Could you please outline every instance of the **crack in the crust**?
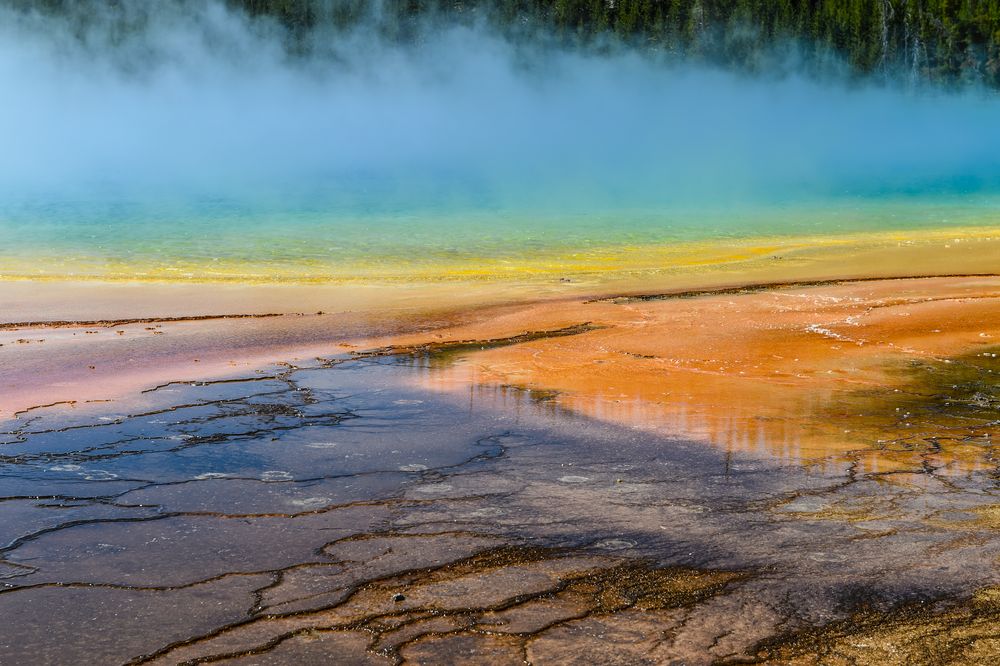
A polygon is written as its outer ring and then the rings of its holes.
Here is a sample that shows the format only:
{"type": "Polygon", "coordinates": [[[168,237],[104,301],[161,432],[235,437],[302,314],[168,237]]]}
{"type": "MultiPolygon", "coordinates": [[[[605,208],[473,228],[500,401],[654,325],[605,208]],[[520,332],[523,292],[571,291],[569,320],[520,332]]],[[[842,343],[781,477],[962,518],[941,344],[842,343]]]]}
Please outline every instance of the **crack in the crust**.
{"type": "Polygon", "coordinates": [[[768,282],[744,284],[714,288],[695,290],[682,290],[649,294],[627,294],[603,297],[590,300],[585,303],[603,303],[626,304],[634,302],[695,298],[724,295],[741,295],[787,289],[845,285],[861,283],[953,278],[963,279],[1000,277],[998,273],[973,273],[941,274],[919,276],[873,277],[859,278],[768,282]]]}
{"type": "Polygon", "coordinates": [[[389,346],[358,352],[351,352],[352,357],[360,359],[388,356],[422,356],[455,355],[470,351],[477,351],[521,344],[532,341],[578,335],[604,328],[589,321],[557,329],[538,331],[527,331],[516,335],[485,339],[468,339],[432,342],[414,345],[389,346]]]}
{"type": "Polygon", "coordinates": [[[372,635],[370,649],[399,663],[401,651],[407,646],[431,636],[444,636],[471,631],[486,635],[500,635],[527,642],[550,630],[576,620],[612,614],[631,608],[658,609],[687,607],[718,593],[730,584],[746,579],[747,574],[736,572],[709,572],[679,568],[657,568],[647,562],[614,560],[611,564],[596,562],[560,576],[549,586],[538,590],[512,594],[496,602],[451,608],[430,605],[383,611],[377,610],[338,622],[322,622],[323,615],[357,602],[364,593],[386,596],[394,589],[411,589],[485,574],[513,565],[527,566],[557,561],[569,555],[560,549],[545,549],[520,546],[506,546],[479,552],[441,566],[395,572],[363,581],[349,587],[339,601],[322,607],[303,611],[248,618],[199,637],[167,646],[154,653],[137,658],[130,663],[145,663],[166,656],[180,648],[193,647],[252,624],[292,618],[307,622],[304,626],[280,632],[266,641],[258,640],[237,650],[200,654],[181,663],[209,663],[223,659],[267,653],[289,639],[311,631],[366,631],[372,635]],[[553,599],[567,591],[591,601],[579,611],[545,623],[531,631],[498,632],[496,622],[474,620],[474,616],[511,610],[537,600],[553,599]],[[383,637],[427,618],[468,618],[472,621],[454,631],[419,632],[397,643],[380,646],[383,637]],[[386,620],[400,620],[387,626],[386,620]]]}
{"type": "MultiPolygon", "coordinates": [[[[284,371],[268,374],[259,374],[241,377],[198,381],[170,381],[141,391],[141,393],[151,393],[174,385],[190,387],[208,387],[218,385],[251,383],[266,381],[273,381],[286,384],[288,388],[254,393],[236,398],[211,400],[173,405],[167,408],[124,415],[115,420],[103,423],[93,423],[34,431],[27,430],[27,426],[36,419],[28,419],[19,427],[5,434],[20,436],[68,431],[78,429],[116,426],[127,420],[157,416],[185,409],[216,405],[245,403],[256,398],[274,395],[297,394],[301,395],[305,405],[324,401],[317,401],[311,397],[312,389],[298,387],[290,375],[300,370],[329,369],[356,359],[345,358],[323,359],[318,358],[319,365],[313,366],[301,367],[286,363],[275,363],[274,366],[284,366],[284,371]]],[[[61,401],[44,405],[31,406],[14,414],[15,420],[32,411],[53,407],[65,404],[75,405],[78,401],[61,401]]],[[[107,401],[86,401],[90,402],[109,402],[107,401]]]]}
{"type": "MultiPolygon", "coordinates": [[[[348,409],[307,415],[291,404],[279,403],[260,403],[252,401],[260,398],[284,396],[290,392],[286,389],[256,393],[249,396],[185,403],[167,408],[136,413],[103,423],[88,423],[36,431],[16,430],[9,433],[19,438],[7,443],[19,442],[23,443],[29,436],[117,426],[131,420],[159,416],[189,409],[216,407],[223,411],[217,413],[176,422],[169,424],[187,438],[183,444],[172,448],[158,448],[158,452],[174,452],[192,446],[244,438],[254,438],[268,433],[281,432],[308,426],[337,425],[358,415],[348,409]],[[201,427],[213,421],[237,418],[244,416],[262,417],[272,421],[282,417],[302,419],[300,422],[255,429],[238,433],[214,433],[210,435],[192,435],[184,432],[184,426],[201,427]],[[240,409],[224,411],[228,407],[237,407],[240,409]]],[[[37,459],[49,461],[68,458],[99,450],[118,447],[124,444],[140,441],[158,442],[169,438],[165,436],[154,437],[138,435],[107,442],[85,449],[56,454],[48,453],[33,457],[22,454],[15,456],[0,456],[0,462],[22,463],[37,459]]],[[[336,403],[339,399],[318,400],[301,389],[293,388],[291,393],[307,405],[316,405],[326,403],[336,403]]],[[[119,451],[110,456],[145,454],[147,450],[133,451],[119,451]]],[[[89,456],[88,460],[99,460],[102,456],[89,456]]]]}
{"type": "Polygon", "coordinates": [[[0,549],[0,557],[8,554],[27,543],[34,541],[48,534],[83,525],[148,522],[174,517],[182,514],[164,513],[147,516],[136,516],[112,518],[97,518],[68,521],[59,525],[46,528],[19,537],[0,549]]]}
{"type": "MultiPolygon", "coordinates": [[[[189,435],[179,445],[146,450],[134,450],[95,455],[88,455],[92,452],[114,447],[121,444],[141,441],[162,442],[169,439],[168,437],[137,437],[104,444],[97,447],[53,454],[30,456],[21,454],[14,456],[0,456],[0,463],[13,464],[20,464],[36,462],[54,462],[62,460],[80,460],[91,462],[155,453],[176,453],[187,449],[205,445],[247,440],[254,440],[266,435],[286,432],[312,426],[334,426],[357,416],[351,412],[346,410],[338,413],[322,414],[311,417],[304,423],[296,423],[284,425],[276,425],[269,428],[259,428],[240,432],[216,433],[209,435],[189,435]]],[[[221,419],[249,414],[237,414],[235,415],[220,415],[208,420],[221,419]]],[[[187,423],[180,423],[175,426],[181,426],[187,423]]],[[[83,429],[88,426],[78,426],[83,429]]],[[[114,479],[117,481],[129,479],[114,479]]]]}
{"type": "Polygon", "coordinates": [[[108,328],[119,326],[152,323],[175,323],[233,319],[257,319],[298,316],[307,316],[307,313],[234,313],[231,314],[193,315],[184,316],[108,319],[94,320],[43,320],[0,323],[0,330],[15,330],[29,328],[49,328],[92,327],[108,328]]]}
{"type": "Polygon", "coordinates": [[[68,405],[70,406],[75,405],[79,402],[76,400],[62,400],[44,404],[32,406],[15,412],[12,414],[12,418],[17,419],[30,412],[35,410],[44,409],[61,405],[68,405]]]}
{"type": "MultiPolygon", "coordinates": [[[[249,399],[286,394],[287,390],[274,390],[237,398],[221,399],[179,404],[165,408],[123,415],[111,420],[99,423],[86,423],[42,430],[30,431],[23,428],[13,430],[6,434],[20,436],[37,435],[68,432],[73,430],[107,428],[122,425],[125,421],[162,415],[192,408],[245,403],[249,399]]],[[[220,415],[221,419],[227,415],[220,415]]]]}
{"type": "MultiPolygon", "coordinates": [[[[250,617],[218,627],[214,630],[205,634],[169,644],[154,652],[136,657],[128,661],[128,665],[147,663],[178,649],[213,639],[233,630],[255,623],[271,619],[305,617],[320,614],[342,605],[352,596],[359,591],[373,585],[398,578],[404,578],[426,572],[436,571],[435,567],[422,567],[396,571],[385,575],[358,582],[347,587],[347,595],[336,603],[313,609],[270,615],[258,615],[250,617]]],[[[329,545],[347,541],[357,534],[327,543],[319,550],[326,549],[329,545]]],[[[450,563],[444,567],[453,566],[476,557],[475,555],[450,563]]],[[[257,653],[250,651],[244,651],[231,656],[242,656],[257,653]]],[[[301,563],[287,569],[312,566],[308,563],[301,563]]],[[[392,535],[387,533],[383,534],[373,533],[372,538],[392,535]]],[[[192,660],[182,663],[205,663],[200,660],[192,660]]],[[[338,565],[338,562],[330,562],[329,565],[338,565]]],[[[280,640],[271,646],[277,646],[280,640]]]]}
{"type": "MultiPolygon", "coordinates": [[[[324,557],[328,560],[306,561],[275,569],[224,572],[213,576],[180,584],[159,586],[94,582],[50,581],[23,585],[13,588],[0,590],[0,594],[26,591],[49,588],[108,589],[130,591],[168,592],[183,590],[235,577],[250,578],[265,575],[275,577],[275,581],[251,591],[255,597],[262,598],[265,592],[280,585],[279,577],[296,570],[330,567],[342,567],[347,561],[330,559],[330,555],[326,551],[333,546],[364,540],[377,540],[389,538],[412,538],[469,537],[487,539],[496,539],[491,535],[467,531],[453,530],[448,532],[422,533],[406,533],[386,531],[351,535],[330,541],[314,549],[313,554],[318,557],[324,557]]],[[[423,569],[394,572],[383,577],[387,579],[401,575],[409,575],[423,571],[423,569]]],[[[1,564],[35,570],[35,568],[19,563],[0,560],[1,564]]],[[[372,579],[358,584],[359,586],[380,579],[372,579]]],[[[254,615],[258,611],[248,611],[247,615],[254,615]]],[[[310,597],[297,597],[296,602],[310,597]]],[[[123,522],[121,521],[94,521],[98,522],[123,522]]],[[[414,504],[425,503],[414,500],[414,504]]]]}
{"type": "MultiPolygon", "coordinates": [[[[158,513],[147,516],[134,516],[111,518],[93,518],[70,521],[49,527],[18,537],[5,546],[0,548],[0,557],[7,555],[26,544],[53,533],[78,527],[99,524],[134,523],[186,517],[208,517],[226,520],[237,520],[278,518],[293,519],[336,512],[359,507],[411,507],[434,504],[441,501],[430,499],[388,498],[375,500],[362,500],[330,505],[315,509],[308,509],[298,512],[281,512],[237,513],[202,511],[175,511],[158,513]]],[[[496,496],[496,494],[488,495],[466,495],[459,499],[465,502],[473,502],[496,496]]],[[[30,567],[23,564],[0,559],[0,562],[14,566],[30,567]]],[[[158,508],[158,505],[139,505],[143,508],[158,508]]],[[[17,590],[0,590],[0,594],[17,590]]],[[[16,589],[22,589],[31,586],[23,586],[16,589]]]]}
{"type": "MultiPolygon", "coordinates": [[[[176,380],[167,382],[142,390],[141,393],[152,393],[172,386],[195,387],[207,387],[219,385],[249,383],[267,381],[281,381],[283,375],[287,373],[287,370],[280,373],[266,374],[233,378],[210,380],[200,380],[184,381],[176,380]]],[[[324,365],[323,368],[332,367],[332,365],[324,365]]]]}
{"type": "MultiPolygon", "coordinates": [[[[489,606],[463,608],[446,611],[433,611],[435,617],[460,617],[477,614],[510,610],[534,601],[553,598],[579,585],[614,585],[626,580],[626,586],[644,573],[657,570],[640,561],[631,563],[623,563],[597,571],[573,574],[561,579],[555,586],[541,591],[516,595],[500,603],[489,606]]],[[[541,624],[531,630],[501,632],[489,629],[496,623],[476,622],[470,627],[444,632],[435,631],[417,634],[380,653],[395,658],[396,663],[401,663],[401,650],[428,637],[443,637],[469,631],[489,635],[522,638],[525,652],[531,643],[552,630],[575,622],[593,617],[610,615],[639,606],[643,597],[607,602],[599,592],[596,596],[597,606],[541,624]]],[[[705,597],[696,595],[692,598],[678,602],[661,604],[661,608],[692,606],[705,597]]],[[[724,587],[733,581],[745,579],[745,574],[736,574],[719,587],[724,587]]],[[[381,617],[365,620],[364,626],[368,626],[381,617]]],[[[649,605],[648,610],[658,607],[655,603],[649,605]]],[[[376,633],[376,639],[382,637],[376,633]]]]}
{"type": "MultiPolygon", "coordinates": [[[[413,540],[422,539],[440,539],[444,537],[458,537],[491,541],[496,541],[498,536],[466,530],[451,530],[435,532],[401,532],[388,529],[359,534],[350,535],[327,543],[313,551],[316,556],[331,558],[331,549],[340,545],[366,541],[379,541],[389,539],[413,540]]],[[[283,584],[286,573],[300,568],[329,567],[343,568],[351,564],[360,564],[371,565],[392,551],[391,547],[386,553],[362,561],[347,559],[333,559],[327,562],[315,563],[304,563],[287,567],[275,572],[277,575],[274,582],[259,589],[260,596],[253,612],[247,615],[260,615],[266,608],[272,608],[290,603],[300,603],[329,595],[329,590],[298,596],[280,603],[264,606],[262,602],[264,593],[269,590],[279,588],[283,584]]],[[[415,570],[390,573],[387,577],[407,574],[413,575],[415,570]]],[[[279,615],[271,613],[272,617],[279,615]]]]}
{"type": "MultiPolygon", "coordinates": [[[[275,573],[274,569],[261,571],[240,571],[224,572],[214,576],[185,583],[173,585],[141,585],[100,582],[56,581],[29,584],[7,589],[0,590],[0,594],[21,593],[41,589],[61,588],[66,589],[101,589],[136,592],[175,592],[197,587],[231,578],[251,578],[275,573]]],[[[306,562],[298,566],[320,567],[328,564],[322,562],[310,563],[306,562]]]]}
{"type": "MultiPolygon", "coordinates": [[[[28,496],[10,496],[0,497],[0,502],[20,499],[37,500],[47,499],[87,503],[98,502],[121,508],[156,508],[159,504],[122,504],[114,501],[128,494],[144,490],[212,481],[219,482],[235,481],[268,484],[308,484],[323,481],[401,473],[395,469],[376,469],[372,470],[277,480],[272,480],[249,476],[231,475],[207,478],[192,478],[173,481],[151,481],[144,479],[124,477],[90,481],[94,483],[132,483],[141,484],[115,494],[85,497],[68,495],[28,496]]],[[[403,472],[415,474],[424,479],[443,478],[441,472],[465,467],[473,463],[501,458],[508,449],[498,442],[504,434],[487,436],[476,440],[475,446],[487,446],[491,444],[491,448],[456,463],[431,467],[419,472],[403,472]]],[[[213,512],[177,512],[177,515],[225,515],[237,517],[293,516],[324,512],[325,508],[293,513],[268,513],[236,514],[213,512]]],[[[210,438],[210,442],[237,441],[249,436],[253,438],[262,433],[255,431],[250,433],[228,434],[210,438]]],[[[135,455],[145,455],[150,451],[126,451],[106,456],[91,456],[85,459],[91,461],[135,455]]],[[[155,449],[156,453],[181,451],[191,446],[201,445],[209,442],[207,437],[204,441],[193,442],[189,441],[180,446],[167,449],[155,449]]],[[[358,505],[377,504],[391,499],[363,501],[333,506],[329,508],[358,505]]],[[[502,493],[465,495],[469,499],[478,499],[497,495],[502,493]]],[[[79,460],[79,451],[63,455],[74,460],[79,460]]],[[[45,457],[44,461],[51,462],[51,457],[45,457]]],[[[263,432],[281,431],[277,429],[263,432]]],[[[28,460],[19,460],[22,464],[28,460]]]]}

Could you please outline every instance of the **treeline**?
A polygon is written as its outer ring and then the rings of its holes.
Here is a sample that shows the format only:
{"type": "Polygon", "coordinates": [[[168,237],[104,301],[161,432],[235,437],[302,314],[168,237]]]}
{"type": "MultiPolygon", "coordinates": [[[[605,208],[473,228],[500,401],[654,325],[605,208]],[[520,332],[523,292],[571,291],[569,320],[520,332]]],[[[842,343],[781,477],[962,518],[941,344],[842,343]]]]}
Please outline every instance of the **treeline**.
{"type": "Polygon", "coordinates": [[[1000,0],[385,0],[379,4],[369,0],[228,0],[229,4],[254,14],[274,16],[293,31],[307,30],[322,22],[342,26],[369,18],[373,4],[378,4],[379,23],[389,33],[406,34],[416,19],[432,15],[460,21],[488,19],[498,29],[523,34],[538,31],[565,42],[588,45],[606,44],[609,37],[644,49],[750,70],[763,70],[782,58],[797,59],[802,67],[825,68],[837,62],[847,63],[853,72],[864,75],[904,76],[947,84],[978,83],[1000,88],[1000,0]]]}
{"type": "MultiPolygon", "coordinates": [[[[592,49],[609,48],[624,44],[666,57],[691,59],[752,71],[765,71],[783,64],[817,71],[845,64],[854,75],[913,79],[949,85],[980,84],[1000,89],[1000,0],[223,0],[230,7],[255,16],[271,17],[285,27],[292,48],[306,49],[339,30],[367,24],[391,39],[417,39],[440,21],[486,22],[513,39],[543,39],[592,49]]],[[[81,6],[118,8],[135,18],[136,0],[0,0],[4,4],[52,12],[80,12],[81,6]]],[[[138,6],[155,7],[166,0],[149,1],[138,6]]]]}

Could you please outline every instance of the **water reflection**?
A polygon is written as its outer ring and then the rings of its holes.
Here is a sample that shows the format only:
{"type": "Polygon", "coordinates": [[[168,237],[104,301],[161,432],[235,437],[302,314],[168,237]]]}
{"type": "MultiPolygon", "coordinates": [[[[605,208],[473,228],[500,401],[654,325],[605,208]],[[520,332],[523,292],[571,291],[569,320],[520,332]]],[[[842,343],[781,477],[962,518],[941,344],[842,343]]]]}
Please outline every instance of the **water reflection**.
{"type": "MultiPolygon", "coordinates": [[[[890,611],[901,603],[965,597],[996,582],[1000,543],[995,534],[995,485],[988,475],[972,471],[950,480],[929,470],[887,483],[846,460],[801,467],[801,440],[787,439],[788,458],[773,455],[768,421],[741,430],[735,418],[711,424],[739,432],[725,451],[642,427],[620,427],[593,417],[560,394],[472,383],[459,392],[431,392],[417,385],[467,372],[468,359],[442,365],[425,356],[380,355],[283,368],[244,380],[167,385],[125,405],[38,409],[7,425],[0,446],[0,610],[8,623],[0,648],[0,662],[179,663],[208,659],[295,661],[337,658],[389,664],[408,659],[468,664],[485,654],[494,663],[552,663],[600,658],[699,664],[758,652],[763,641],[796,627],[822,626],[869,608],[890,611]]],[[[644,401],[606,398],[596,404],[641,421],[661,414],[644,401]]],[[[701,427],[705,417],[689,405],[675,414],[678,424],[701,427]]]]}
{"type": "Polygon", "coordinates": [[[1000,348],[988,344],[999,323],[992,284],[969,280],[964,284],[929,285],[919,280],[908,290],[892,285],[783,289],[668,301],[625,299],[576,306],[596,321],[592,328],[567,337],[545,338],[479,349],[467,344],[458,354],[413,361],[422,370],[422,385],[445,391],[469,391],[488,408],[498,399],[478,387],[491,386],[504,397],[508,386],[518,386],[565,411],[653,433],[703,441],[729,453],[772,456],[778,460],[820,466],[852,462],[860,473],[896,473],[932,467],[942,473],[965,474],[994,468],[992,443],[998,435],[1000,348]]]}

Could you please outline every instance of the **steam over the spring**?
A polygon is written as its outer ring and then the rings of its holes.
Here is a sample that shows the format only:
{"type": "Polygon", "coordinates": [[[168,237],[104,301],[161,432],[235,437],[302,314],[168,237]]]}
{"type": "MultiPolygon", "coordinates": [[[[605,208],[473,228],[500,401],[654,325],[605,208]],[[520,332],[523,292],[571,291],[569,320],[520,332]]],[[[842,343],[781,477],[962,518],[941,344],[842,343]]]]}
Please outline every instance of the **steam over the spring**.
{"type": "Polygon", "coordinates": [[[603,56],[509,42],[481,28],[439,24],[409,45],[387,43],[365,28],[328,37],[329,44],[307,56],[288,55],[275,24],[233,13],[214,3],[160,4],[138,31],[124,35],[94,19],[81,37],[70,21],[4,11],[0,16],[0,132],[0,182],[5,193],[160,192],[246,196],[328,186],[349,193],[375,187],[407,199],[407,191],[495,206],[657,206],[675,202],[769,200],[798,196],[939,190],[961,192],[991,190],[1000,180],[1000,102],[982,91],[948,94],[809,80],[794,76],[749,78],[704,67],[660,64],[622,48],[603,56]]]}

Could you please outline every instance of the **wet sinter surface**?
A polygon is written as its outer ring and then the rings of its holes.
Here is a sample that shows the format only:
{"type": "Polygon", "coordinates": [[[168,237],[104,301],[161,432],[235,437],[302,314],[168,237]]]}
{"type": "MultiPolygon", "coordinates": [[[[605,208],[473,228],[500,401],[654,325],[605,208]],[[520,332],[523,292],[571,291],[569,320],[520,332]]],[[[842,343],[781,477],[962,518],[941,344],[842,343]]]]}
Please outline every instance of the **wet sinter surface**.
{"type": "Polygon", "coordinates": [[[762,452],[736,453],[591,420],[561,409],[546,393],[473,386],[465,397],[416,388],[415,376],[431,371],[440,358],[376,355],[335,359],[222,382],[161,385],[121,413],[114,403],[33,409],[4,424],[0,450],[0,663],[482,663],[486,664],[655,663],[980,663],[1000,653],[999,504],[993,468],[939,476],[932,465],[918,472],[868,473],[846,458],[806,466],[762,452]]]}

